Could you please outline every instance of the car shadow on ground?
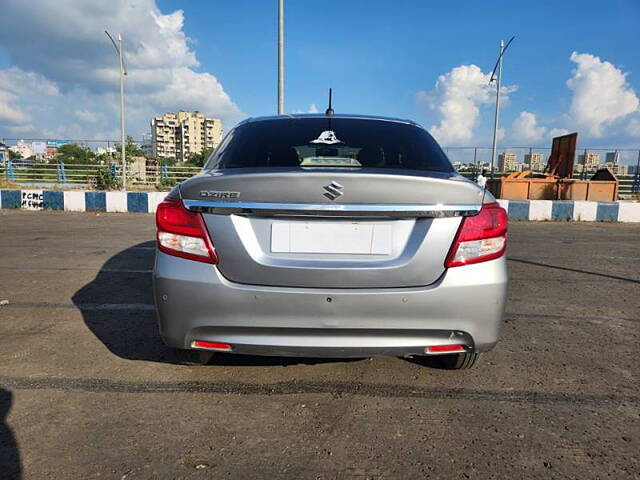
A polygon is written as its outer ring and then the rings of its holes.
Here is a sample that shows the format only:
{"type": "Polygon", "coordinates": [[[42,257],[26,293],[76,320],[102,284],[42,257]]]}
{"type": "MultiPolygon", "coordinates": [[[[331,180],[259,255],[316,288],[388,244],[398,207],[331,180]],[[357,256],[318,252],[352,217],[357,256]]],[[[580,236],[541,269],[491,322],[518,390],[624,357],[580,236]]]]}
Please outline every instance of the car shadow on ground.
{"type": "Polygon", "coordinates": [[[0,387],[0,477],[4,479],[20,479],[22,468],[18,446],[12,431],[9,427],[6,420],[11,409],[13,393],[0,387]]]}
{"type": "MultiPolygon", "coordinates": [[[[95,278],[76,292],[71,299],[82,315],[84,322],[93,334],[114,354],[121,358],[132,360],[140,360],[164,363],[181,364],[184,359],[178,352],[165,346],[160,338],[153,301],[151,272],[153,267],[155,242],[151,241],[137,244],[118,252],[105,262],[95,278]]],[[[284,366],[302,364],[310,365],[333,362],[357,361],[362,359],[309,358],[297,357],[269,357],[231,354],[215,354],[208,363],[212,365],[231,366],[284,366]]]]}
{"type": "Polygon", "coordinates": [[[555,265],[518,258],[510,257],[507,260],[514,262],[546,268],[576,273],[596,276],[604,278],[639,284],[640,284],[640,280],[603,273],[589,270],[579,269],[555,265]]]}

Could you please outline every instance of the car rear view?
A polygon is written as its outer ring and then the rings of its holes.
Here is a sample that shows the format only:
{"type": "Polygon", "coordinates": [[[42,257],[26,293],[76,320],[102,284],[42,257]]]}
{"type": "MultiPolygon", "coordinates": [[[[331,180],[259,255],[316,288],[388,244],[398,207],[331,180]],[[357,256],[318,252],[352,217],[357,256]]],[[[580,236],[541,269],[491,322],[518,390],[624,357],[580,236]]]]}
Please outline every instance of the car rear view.
{"type": "Polygon", "coordinates": [[[456,173],[437,143],[424,129],[409,121],[350,116],[304,116],[251,119],[232,129],[198,175],[177,186],[157,208],[158,248],[153,277],[161,337],[168,346],[184,350],[264,355],[342,357],[385,355],[408,357],[438,355],[442,365],[449,368],[469,368],[479,353],[491,349],[498,339],[505,301],[507,276],[505,258],[507,215],[491,195],[456,173]]]}

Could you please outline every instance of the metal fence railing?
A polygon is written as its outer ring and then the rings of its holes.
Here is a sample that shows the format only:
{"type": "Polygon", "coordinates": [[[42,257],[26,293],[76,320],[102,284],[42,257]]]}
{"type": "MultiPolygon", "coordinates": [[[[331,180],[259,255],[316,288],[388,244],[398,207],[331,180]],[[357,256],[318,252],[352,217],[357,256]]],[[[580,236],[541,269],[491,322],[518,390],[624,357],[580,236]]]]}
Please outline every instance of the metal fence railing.
{"type": "MultiPolygon", "coordinates": [[[[578,148],[576,152],[576,157],[574,161],[574,168],[578,171],[585,159],[595,160],[601,167],[608,163],[626,166],[631,170],[622,174],[633,174],[640,163],[640,149],[600,148],[578,148]]],[[[470,167],[483,165],[487,166],[491,164],[492,149],[487,147],[444,147],[450,160],[455,164],[461,164],[470,167]]],[[[515,155],[518,164],[523,164],[527,160],[537,154],[541,157],[545,166],[551,152],[551,148],[543,147],[500,147],[496,153],[496,163],[494,167],[498,171],[499,155],[505,153],[515,155]]]]}
{"type": "MultiPolygon", "coordinates": [[[[77,164],[50,164],[16,165],[12,163],[8,165],[0,165],[0,177],[11,183],[23,186],[40,187],[57,187],[115,189],[122,187],[121,169],[118,164],[101,165],[77,164]]],[[[186,166],[170,166],[148,165],[143,168],[135,168],[129,165],[127,175],[127,187],[148,188],[169,188],[195,175],[201,171],[200,167],[186,166]]],[[[637,175],[618,175],[619,185],[619,194],[621,198],[626,198],[634,194],[640,194],[640,182],[637,175]]],[[[464,176],[474,180],[479,170],[469,169],[459,172],[464,176]]],[[[499,178],[508,174],[504,172],[495,172],[495,177],[499,178]]],[[[580,174],[576,173],[573,178],[581,178],[580,174]]]]}
{"type": "MultiPolygon", "coordinates": [[[[0,178],[24,186],[71,186],[112,189],[121,187],[122,179],[119,157],[119,143],[111,140],[89,140],[3,139],[3,143],[17,151],[25,158],[16,159],[17,154],[12,154],[13,161],[7,162],[8,152],[0,150],[0,178]],[[74,145],[81,148],[86,161],[63,161],[69,157],[65,145],[74,145]]],[[[574,178],[589,178],[597,163],[600,167],[613,165],[620,181],[620,193],[622,197],[640,193],[640,149],[611,148],[580,148],[576,151],[574,178]],[[591,168],[583,168],[585,161],[593,163],[591,168]]],[[[201,169],[172,159],[142,160],[127,165],[127,187],[152,188],[170,187],[198,173],[201,169]]],[[[487,147],[445,147],[445,151],[460,173],[471,178],[484,169],[490,170],[492,149],[487,147]]],[[[507,152],[515,162],[516,169],[529,169],[531,165],[524,165],[525,161],[537,160],[538,167],[546,165],[551,149],[544,147],[499,147],[493,174],[501,177],[499,155],[507,152]]],[[[142,152],[147,158],[150,154],[149,141],[133,141],[137,148],[138,155],[142,152]]]]}
{"type": "MultiPolygon", "coordinates": [[[[25,164],[10,162],[4,165],[0,165],[0,176],[8,182],[28,186],[58,186],[83,187],[105,189],[118,188],[122,186],[122,175],[120,165],[115,163],[105,165],[85,164],[25,164]]],[[[169,187],[181,182],[198,173],[202,168],[191,166],[149,165],[142,167],[128,164],[127,179],[127,186],[169,187]]]]}

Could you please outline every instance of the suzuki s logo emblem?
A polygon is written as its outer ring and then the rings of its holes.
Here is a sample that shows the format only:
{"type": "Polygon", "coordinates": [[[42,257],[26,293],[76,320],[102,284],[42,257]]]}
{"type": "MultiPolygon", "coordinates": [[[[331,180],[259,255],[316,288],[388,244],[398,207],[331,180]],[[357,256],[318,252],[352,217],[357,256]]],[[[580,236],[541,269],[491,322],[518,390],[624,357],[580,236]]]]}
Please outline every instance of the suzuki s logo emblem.
{"type": "Polygon", "coordinates": [[[343,194],[342,190],[344,187],[338,183],[333,181],[329,184],[324,186],[323,188],[325,191],[324,196],[333,201],[342,196],[343,194]]]}

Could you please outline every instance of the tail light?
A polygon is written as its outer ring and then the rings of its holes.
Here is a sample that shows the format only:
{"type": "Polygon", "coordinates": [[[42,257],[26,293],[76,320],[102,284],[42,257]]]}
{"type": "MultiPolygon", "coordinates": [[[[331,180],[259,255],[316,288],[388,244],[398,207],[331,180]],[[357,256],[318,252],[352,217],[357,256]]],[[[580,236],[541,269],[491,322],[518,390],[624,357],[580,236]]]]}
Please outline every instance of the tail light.
{"type": "Polygon", "coordinates": [[[452,246],[445,262],[445,268],[454,267],[486,261],[498,258],[504,254],[506,247],[506,237],[508,222],[508,217],[506,211],[496,203],[483,204],[480,212],[476,215],[467,217],[463,219],[452,246]]]}
{"type": "Polygon", "coordinates": [[[158,205],[156,212],[157,240],[158,249],[164,253],[192,260],[214,264],[218,262],[217,256],[202,217],[200,213],[190,212],[183,205],[181,199],[166,199],[158,205]]]}

